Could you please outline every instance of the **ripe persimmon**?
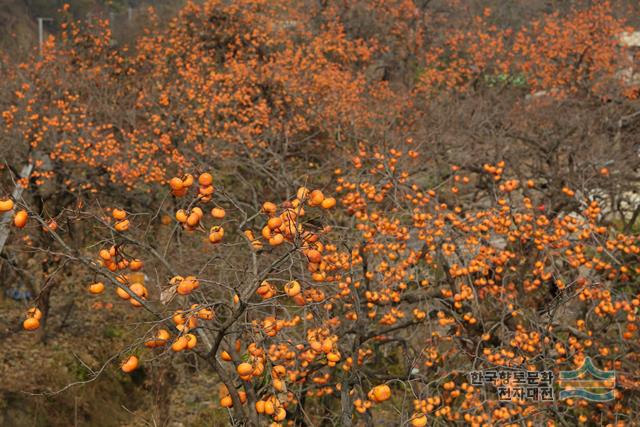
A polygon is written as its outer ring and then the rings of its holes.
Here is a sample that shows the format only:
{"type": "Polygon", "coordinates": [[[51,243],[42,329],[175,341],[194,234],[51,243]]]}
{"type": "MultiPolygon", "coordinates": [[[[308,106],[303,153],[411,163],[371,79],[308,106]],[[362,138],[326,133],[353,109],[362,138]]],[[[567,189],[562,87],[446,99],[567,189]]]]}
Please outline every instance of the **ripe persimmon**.
{"type": "Polygon", "coordinates": [[[306,255],[309,261],[313,263],[320,263],[322,259],[322,256],[320,252],[314,249],[312,249],[307,251],[306,255]]]}
{"type": "Polygon", "coordinates": [[[305,199],[306,199],[309,194],[309,189],[305,187],[299,187],[296,194],[297,199],[301,201],[305,199]]]}
{"type": "Polygon", "coordinates": [[[270,400],[266,400],[264,406],[264,413],[268,415],[273,415],[275,411],[275,408],[273,402],[270,400]]]}
{"type": "Polygon", "coordinates": [[[194,212],[192,212],[192,213],[188,215],[186,222],[190,227],[194,227],[197,226],[200,221],[200,216],[194,212]]]}
{"type": "Polygon", "coordinates": [[[193,290],[194,288],[193,284],[191,281],[183,280],[177,285],[176,290],[178,294],[182,295],[186,295],[190,294],[193,290]]]}
{"type": "Polygon", "coordinates": [[[183,310],[179,310],[175,312],[171,318],[176,325],[181,325],[187,321],[187,319],[184,314],[183,310]]]}
{"type": "Polygon", "coordinates": [[[268,240],[269,239],[272,237],[272,231],[269,227],[268,225],[264,227],[263,227],[261,231],[261,234],[263,238],[268,240]]]}
{"type": "Polygon", "coordinates": [[[214,218],[218,219],[222,219],[225,217],[226,213],[224,209],[223,208],[215,207],[211,210],[211,216],[214,218]]]}
{"type": "Polygon", "coordinates": [[[204,216],[204,213],[200,207],[196,206],[191,209],[191,213],[196,214],[201,220],[204,216]]]}
{"type": "Polygon", "coordinates": [[[214,192],[214,187],[212,186],[201,186],[203,187],[199,187],[199,193],[200,197],[206,197],[211,196],[214,192]]]}
{"type": "Polygon", "coordinates": [[[300,294],[301,288],[300,283],[294,280],[287,283],[284,288],[286,294],[291,297],[295,297],[296,295],[300,294]]]}
{"type": "Polygon", "coordinates": [[[374,387],[370,392],[370,399],[376,402],[382,402],[389,399],[391,396],[391,390],[389,386],[385,384],[383,384],[374,387]]]}
{"type": "Polygon", "coordinates": [[[309,195],[309,205],[312,206],[319,206],[324,200],[324,194],[319,190],[313,190],[309,195]]]}
{"type": "Polygon", "coordinates": [[[229,408],[233,407],[233,401],[230,395],[229,395],[222,397],[220,400],[220,405],[225,408],[229,408]]]}
{"type": "Polygon", "coordinates": [[[174,177],[169,182],[169,184],[172,190],[177,191],[182,190],[183,186],[184,188],[184,184],[183,182],[180,178],[174,177]]]}
{"type": "Polygon", "coordinates": [[[192,174],[185,174],[182,179],[182,183],[184,187],[190,187],[194,182],[194,178],[192,174]]]}
{"type": "Polygon", "coordinates": [[[31,307],[33,308],[28,309],[26,313],[27,317],[31,317],[37,319],[35,320],[39,320],[42,318],[42,314],[41,310],[36,307],[31,307]]]}
{"type": "Polygon", "coordinates": [[[95,295],[103,293],[105,288],[104,284],[101,282],[97,282],[92,284],[89,286],[89,291],[90,293],[95,295]]]}
{"type": "Polygon", "coordinates": [[[99,253],[100,258],[106,261],[111,259],[111,255],[109,251],[105,249],[101,249],[99,253]]]}
{"type": "Polygon", "coordinates": [[[126,211],[125,211],[121,209],[115,209],[112,211],[112,215],[114,219],[119,220],[123,220],[125,219],[127,215],[126,211]]]}
{"type": "Polygon", "coordinates": [[[331,352],[327,354],[327,360],[331,362],[336,363],[340,361],[341,359],[340,353],[336,352],[331,352]]]}
{"type": "Polygon", "coordinates": [[[414,427],[424,427],[426,426],[428,421],[426,416],[424,414],[420,413],[415,413],[417,414],[414,414],[411,420],[411,425],[414,427]]]}
{"type": "Polygon", "coordinates": [[[198,318],[205,320],[213,320],[215,316],[213,310],[206,308],[201,308],[197,313],[198,318]]]}
{"type": "Polygon", "coordinates": [[[270,202],[264,202],[262,206],[263,211],[268,214],[275,214],[277,207],[274,203],[270,202]]]}
{"type": "Polygon", "coordinates": [[[120,287],[119,286],[116,290],[117,295],[122,299],[124,300],[128,300],[131,299],[131,295],[122,288],[120,287]]]}
{"type": "Polygon", "coordinates": [[[212,243],[218,243],[223,240],[224,235],[224,231],[223,227],[219,226],[212,226],[210,230],[209,237],[209,241],[212,243]]]}
{"type": "Polygon", "coordinates": [[[176,197],[182,197],[186,195],[188,188],[189,187],[184,187],[179,190],[172,190],[172,195],[174,195],[176,197]]]}
{"type": "Polygon", "coordinates": [[[147,291],[145,287],[141,283],[137,282],[132,284],[131,283],[130,289],[134,294],[141,298],[146,298],[147,296],[147,291]]]}
{"type": "Polygon", "coordinates": [[[116,230],[120,232],[127,231],[129,228],[130,223],[129,220],[125,219],[116,223],[114,227],[116,230]]]}
{"type": "Polygon", "coordinates": [[[29,317],[23,321],[23,328],[28,331],[32,331],[38,329],[40,326],[40,321],[37,319],[33,317],[29,317]]]}
{"type": "Polygon", "coordinates": [[[168,331],[164,329],[159,329],[157,333],[155,338],[150,340],[146,341],[144,345],[149,348],[155,348],[164,346],[166,344],[170,337],[170,335],[168,331]]]}
{"type": "Polygon", "coordinates": [[[336,204],[336,199],[332,197],[328,197],[330,198],[325,198],[321,203],[321,207],[325,209],[329,209],[333,208],[336,204]]]}
{"type": "Polygon", "coordinates": [[[245,376],[250,375],[253,371],[253,366],[247,362],[243,362],[238,365],[236,369],[239,375],[241,376],[245,376]]]}
{"type": "Polygon", "coordinates": [[[213,181],[213,178],[211,174],[205,172],[200,175],[198,179],[198,183],[202,186],[208,186],[212,185],[213,181]]]}
{"type": "Polygon", "coordinates": [[[189,341],[185,336],[179,336],[174,342],[171,347],[171,348],[174,352],[178,352],[182,351],[187,348],[189,341]]]}
{"type": "Polygon", "coordinates": [[[282,234],[278,233],[279,234],[274,234],[269,240],[269,244],[272,246],[277,246],[283,243],[284,241],[284,237],[282,234]]]}
{"type": "Polygon", "coordinates": [[[131,261],[128,266],[131,271],[137,271],[141,270],[144,264],[143,261],[142,261],[138,259],[135,259],[131,261]]]}
{"type": "Polygon", "coordinates": [[[18,228],[24,228],[27,222],[28,218],[28,214],[26,210],[20,210],[15,214],[14,219],[14,225],[18,228]]]}
{"type": "Polygon", "coordinates": [[[187,349],[193,349],[197,344],[197,339],[195,335],[188,333],[183,336],[186,338],[187,342],[187,349]]]}
{"type": "Polygon", "coordinates": [[[126,373],[129,373],[133,371],[138,368],[139,361],[138,357],[134,355],[130,355],[124,362],[121,366],[122,371],[126,373]]]}
{"type": "Polygon", "coordinates": [[[2,199],[4,200],[0,200],[0,213],[8,212],[12,210],[14,207],[14,203],[12,199],[2,199]]]}
{"type": "Polygon", "coordinates": [[[55,231],[58,229],[58,225],[55,219],[51,219],[47,222],[46,226],[43,226],[43,229],[45,232],[50,231],[55,231]]]}
{"type": "Polygon", "coordinates": [[[177,211],[175,215],[176,220],[181,223],[186,223],[188,218],[188,216],[186,212],[182,209],[181,209],[177,211]]]}
{"type": "Polygon", "coordinates": [[[279,229],[283,223],[282,219],[279,217],[273,217],[268,220],[267,225],[270,228],[268,229],[274,230],[279,229]]]}
{"type": "Polygon", "coordinates": [[[279,407],[278,407],[273,416],[273,419],[277,422],[283,421],[286,417],[286,410],[281,406],[279,407]]]}
{"type": "Polygon", "coordinates": [[[322,341],[321,349],[324,353],[328,353],[332,351],[333,347],[333,342],[330,338],[326,338],[326,339],[322,341]]]}

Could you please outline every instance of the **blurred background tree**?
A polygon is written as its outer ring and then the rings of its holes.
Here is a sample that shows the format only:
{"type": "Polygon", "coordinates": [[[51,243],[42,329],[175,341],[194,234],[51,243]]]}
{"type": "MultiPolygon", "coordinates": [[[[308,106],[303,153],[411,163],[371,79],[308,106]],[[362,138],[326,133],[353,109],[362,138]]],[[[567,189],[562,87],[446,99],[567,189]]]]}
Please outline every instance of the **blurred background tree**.
{"type": "Polygon", "coordinates": [[[145,12],[146,7],[153,6],[160,17],[170,15],[184,5],[184,0],[38,0],[5,0],[0,3],[0,54],[22,58],[38,44],[38,32],[37,17],[53,18],[53,22],[44,22],[45,33],[56,33],[62,16],[60,12],[65,3],[70,5],[69,12],[77,19],[85,19],[91,16],[106,18],[110,16],[114,18],[116,30],[125,27],[130,27],[120,33],[131,34],[131,28],[140,28],[136,25],[129,25],[129,11],[131,7],[132,21],[136,22],[145,12]]]}

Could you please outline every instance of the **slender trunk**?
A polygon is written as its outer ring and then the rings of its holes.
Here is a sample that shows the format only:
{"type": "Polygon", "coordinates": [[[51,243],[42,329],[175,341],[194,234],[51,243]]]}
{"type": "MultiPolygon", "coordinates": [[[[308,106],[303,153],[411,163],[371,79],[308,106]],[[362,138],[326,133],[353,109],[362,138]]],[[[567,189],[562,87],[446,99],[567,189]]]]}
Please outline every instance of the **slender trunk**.
{"type": "Polygon", "coordinates": [[[353,407],[349,393],[350,393],[350,383],[349,378],[350,374],[346,374],[342,382],[341,397],[341,420],[340,425],[344,427],[352,427],[352,413],[353,407]]]}
{"type": "MultiPolygon", "coordinates": [[[[11,229],[9,225],[12,219],[13,210],[5,213],[0,219],[0,253],[2,253],[3,248],[9,236],[11,229]]],[[[20,179],[24,178],[28,179],[30,177],[33,167],[31,162],[23,167],[20,173],[20,179]]],[[[12,194],[12,199],[15,201],[19,199],[24,191],[24,187],[18,182],[16,185],[12,194]]]]}

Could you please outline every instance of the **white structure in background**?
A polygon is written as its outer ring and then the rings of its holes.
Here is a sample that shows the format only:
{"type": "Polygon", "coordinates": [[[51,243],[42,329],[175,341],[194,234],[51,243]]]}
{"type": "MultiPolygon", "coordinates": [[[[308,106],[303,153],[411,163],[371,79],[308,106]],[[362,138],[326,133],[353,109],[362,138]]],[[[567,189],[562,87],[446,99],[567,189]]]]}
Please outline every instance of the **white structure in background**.
{"type": "Polygon", "coordinates": [[[619,38],[620,45],[626,48],[627,50],[630,66],[618,72],[617,74],[622,80],[624,82],[631,85],[640,85],[640,74],[636,69],[636,56],[640,51],[640,31],[636,31],[632,32],[623,32],[619,38]]]}
{"type": "Polygon", "coordinates": [[[619,38],[621,44],[628,47],[640,47],[640,31],[636,31],[632,32],[622,32],[619,38]]]}
{"type": "Polygon", "coordinates": [[[43,52],[44,34],[44,22],[52,22],[53,18],[42,17],[38,17],[37,19],[38,25],[38,30],[39,50],[41,57],[43,52]]]}

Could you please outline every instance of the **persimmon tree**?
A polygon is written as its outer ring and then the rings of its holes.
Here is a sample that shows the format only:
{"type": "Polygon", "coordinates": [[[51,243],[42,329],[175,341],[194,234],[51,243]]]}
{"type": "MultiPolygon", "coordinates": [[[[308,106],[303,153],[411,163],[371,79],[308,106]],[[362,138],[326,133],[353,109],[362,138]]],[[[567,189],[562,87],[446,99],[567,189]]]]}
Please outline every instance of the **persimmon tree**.
{"type": "Polygon", "coordinates": [[[371,425],[380,420],[393,425],[522,425],[594,423],[632,424],[637,411],[638,241],[636,223],[640,209],[629,203],[638,164],[635,91],[617,75],[627,56],[615,37],[626,27],[605,2],[574,10],[564,18],[555,13],[513,29],[495,23],[489,9],[463,24],[425,29],[444,18],[421,2],[225,2],[212,0],[202,4],[190,3],[168,24],[153,17],[134,45],[113,47],[107,21],[63,23],[60,34],[47,42],[44,56],[23,64],[2,63],[11,79],[2,85],[2,138],[7,141],[2,190],[25,186],[21,197],[0,199],[0,213],[10,219],[12,235],[2,263],[9,273],[32,281],[20,265],[27,257],[40,261],[45,283],[18,322],[27,331],[46,331],[50,293],[64,272],[73,272],[73,284],[98,306],[114,305],[131,317],[126,343],[89,377],[90,382],[114,366],[126,375],[191,363],[220,384],[212,393],[233,425],[371,425]],[[499,402],[492,390],[471,386],[468,372],[493,368],[560,371],[577,369],[588,355],[599,368],[617,371],[615,401],[596,404],[577,399],[553,402],[499,402]],[[369,74],[377,63],[395,70],[377,79],[369,74]],[[18,171],[25,162],[35,170],[22,180],[18,171]]]}
{"type": "MultiPolygon", "coordinates": [[[[16,75],[16,86],[6,88],[8,102],[3,129],[5,139],[22,141],[21,151],[24,163],[36,151],[43,152],[50,162],[79,172],[61,178],[63,184],[74,191],[122,183],[133,187],[169,179],[177,164],[199,166],[234,154],[262,159],[275,153],[287,160],[302,147],[313,148],[317,140],[332,142],[325,135],[360,118],[356,107],[361,105],[365,82],[360,68],[353,65],[368,61],[371,49],[361,41],[346,40],[339,23],[328,23],[315,33],[309,32],[300,12],[282,2],[245,2],[232,5],[211,0],[204,5],[188,4],[167,28],[162,29],[150,10],[151,22],[143,35],[131,46],[114,49],[107,21],[79,22],[70,18],[63,23],[60,35],[47,43],[44,56],[8,69],[16,75]]],[[[45,175],[56,174],[49,168],[45,175]]]]}
{"type": "MultiPolygon", "coordinates": [[[[369,151],[363,146],[353,161],[354,170],[369,170],[366,175],[335,174],[343,213],[335,212],[337,201],[318,190],[298,189],[294,198],[251,208],[216,186],[210,174],[172,179],[169,191],[182,200],[163,242],[152,243],[147,234],[155,213],[131,213],[115,208],[107,214],[78,211],[74,214],[96,224],[105,235],[89,252],[72,250],[62,230],[54,230],[37,214],[28,220],[52,235],[63,256],[95,278],[87,285],[88,293],[100,295],[108,288],[133,309],[143,309],[149,327],[123,356],[122,370],[129,373],[149,359],[161,364],[164,355],[191,351],[206,361],[221,379],[220,405],[230,408],[231,419],[255,425],[265,422],[315,423],[316,417],[329,416],[344,426],[361,416],[365,423],[372,423],[371,414],[397,407],[404,422],[422,426],[429,419],[477,424],[557,417],[574,421],[619,416],[631,397],[618,391],[616,401],[589,411],[579,402],[541,408],[523,403],[505,411],[497,401],[485,400],[482,391],[470,386],[466,371],[493,366],[543,370],[574,369],[589,355],[602,366],[620,372],[622,381],[632,381],[636,365],[629,359],[610,359],[610,355],[635,353],[637,293],[632,291],[637,272],[638,236],[616,233],[599,223],[600,207],[585,199],[582,211],[548,217],[535,206],[535,183],[509,179],[506,164],[484,165],[482,174],[467,177],[454,166],[452,175],[435,189],[420,187],[411,178],[410,169],[420,162],[413,153],[369,151]],[[469,204],[468,186],[488,176],[495,190],[483,208],[469,204]],[[154,268],[157,283],[144,285],[136,271],[154,268]],[[453,195],[453,205],[441,202],[439,194],[453,195]]],[[[37,329],[40,314],[36,306],[25,313],[24,329],[37,329]]],[[[16,214],[15,227],[25,227],[26,209],[16,214]]],[[[567,188],[563,196],[576,199],[575,192],[567,188]]]]}

